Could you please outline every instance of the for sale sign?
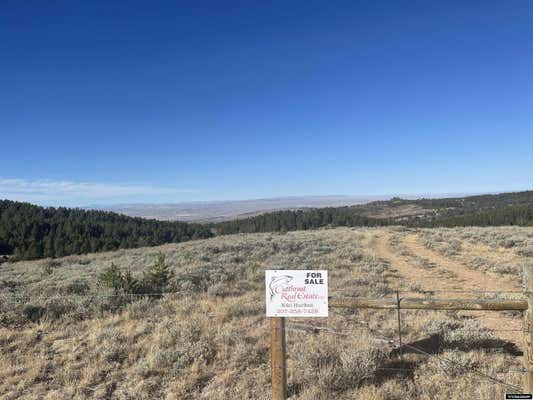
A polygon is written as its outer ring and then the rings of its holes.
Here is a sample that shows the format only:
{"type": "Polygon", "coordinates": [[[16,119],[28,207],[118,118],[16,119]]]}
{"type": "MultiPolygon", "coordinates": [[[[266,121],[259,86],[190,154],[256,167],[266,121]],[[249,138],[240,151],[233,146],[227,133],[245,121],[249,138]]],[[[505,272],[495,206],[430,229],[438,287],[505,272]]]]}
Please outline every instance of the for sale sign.
{"type": "Polygon", "coordinates": [[[270,317],[328,317],[328,275],[326,270],[265,270],[266,296],[266,315],[270,317]]]}

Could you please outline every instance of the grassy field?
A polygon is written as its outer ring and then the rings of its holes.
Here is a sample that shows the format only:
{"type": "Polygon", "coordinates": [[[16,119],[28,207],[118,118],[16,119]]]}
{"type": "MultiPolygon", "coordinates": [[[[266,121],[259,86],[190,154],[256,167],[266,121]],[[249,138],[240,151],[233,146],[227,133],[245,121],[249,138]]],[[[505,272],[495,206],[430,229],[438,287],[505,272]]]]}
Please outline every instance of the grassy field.
{"type": "MultiPolygon", "coordinates": [[[[330,296],[392,297],[399,288],[405,296],[449,296],[445,293],[426,293],[430,290],[462,290],[520,289],[520,268],[533,262],[533,228],[474,228],[409,230],[404,228],[359,229],[340,228],[277,234],[235,235],[177,244],[47,260],[0,264],[0,399],[269,399],[269,366],[268,327],[264,312],[264,270],[274,267],[330,270],[330,296]],[[161,253],[175,274],[169,287],[174,293],[161,296],[132,296],[114,293],[98,284],[98,275],[113,263],[139,278],[161,253]]],[[[331,310],[329,318],[288,320],[287,328],[289,384],[291,399],[461,399],[466,398],[501,399],[506,391],[517,391],[487,378],[487,374],[511,385],[521,386],[521,333],[500,327],[520,326],[520,313],[482,313],[403,311],[403,342],[424,350],[422,355],[406,347],[403,364],[398,357],[396,313],[391,311],[361,310],[354,312],[331,310]]]]}

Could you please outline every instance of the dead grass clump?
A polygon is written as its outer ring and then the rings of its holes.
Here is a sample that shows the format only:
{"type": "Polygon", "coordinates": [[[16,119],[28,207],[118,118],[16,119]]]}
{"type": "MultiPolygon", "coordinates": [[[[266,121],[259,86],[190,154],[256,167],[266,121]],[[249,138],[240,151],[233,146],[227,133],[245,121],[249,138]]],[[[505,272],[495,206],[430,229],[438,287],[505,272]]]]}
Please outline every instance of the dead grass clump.
{"type": "Polygon", "coordinates": [[[128,353],[128,349],[125,336],[119,329],[113,328],[108,328],[99,332],[95,339],[96,342],[99,343],[100,352],[98,354],[98,358],[107,363],[122,363],[126,358],[128,353]]]}

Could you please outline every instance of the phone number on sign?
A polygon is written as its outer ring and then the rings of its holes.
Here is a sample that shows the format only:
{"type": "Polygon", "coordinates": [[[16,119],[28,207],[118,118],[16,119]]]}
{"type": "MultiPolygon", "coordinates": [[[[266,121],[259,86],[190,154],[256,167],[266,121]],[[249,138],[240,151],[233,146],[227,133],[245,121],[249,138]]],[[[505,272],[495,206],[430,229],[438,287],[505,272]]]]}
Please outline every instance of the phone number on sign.
{"type": "Polygon", "coordinates": [[[320,313],[318,309],[314,308],[315,309],[280,309],[276,310],[276,314],[316,314],[320,313]]]}

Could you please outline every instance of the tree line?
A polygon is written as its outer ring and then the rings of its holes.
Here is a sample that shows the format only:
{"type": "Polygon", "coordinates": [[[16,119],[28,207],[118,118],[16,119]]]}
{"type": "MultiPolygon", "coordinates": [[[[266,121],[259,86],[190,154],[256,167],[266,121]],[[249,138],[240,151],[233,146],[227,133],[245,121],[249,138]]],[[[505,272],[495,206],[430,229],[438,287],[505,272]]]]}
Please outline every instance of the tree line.
{"type": "Polygon", "coordinates": [[[533,226],[533,204],[528,204],[524,205],[509,205],[483,210],[479,212],[467,212],[461,215],[447,216],[427,220],[421,219],[410,220],[408,225],[412,226],[427,227],[445,227],[468,226],[504,226],[508,225],[515,226],[533,226]]]}
{"type": "Polygon", "coordinates": [[[329,207],[325,208],[317,208],[302,210],[290,210],[273,212],[247,218],[221,222],[213,225],[214,231],[218,234],[250,233],[257,232],[278,232],[300,230],[305,230],[328,226],[382,226],[390,224],[389,220],[374,218],[363,215],[352,207],[329,207]]]}
{"type": "Polygon", "coordinates": [[[66,255],[87,253],[181,242],[193,239],[207,238],[212,236],[210,228],[205,225],[180,222],[169,222],[129,217],[110,212],[64,208],[42,207],[30,204],[6,200],[1,200],[0,205],[0,254],[8,254],[17,259],[30,259],[46,257],[61,257],[66,255]]]}

